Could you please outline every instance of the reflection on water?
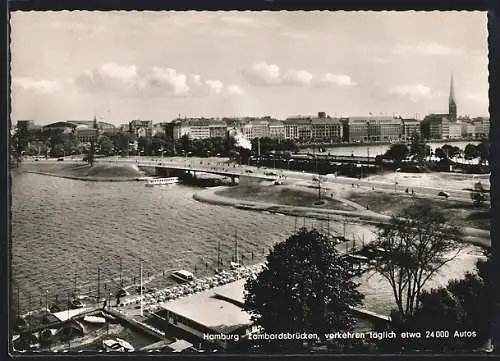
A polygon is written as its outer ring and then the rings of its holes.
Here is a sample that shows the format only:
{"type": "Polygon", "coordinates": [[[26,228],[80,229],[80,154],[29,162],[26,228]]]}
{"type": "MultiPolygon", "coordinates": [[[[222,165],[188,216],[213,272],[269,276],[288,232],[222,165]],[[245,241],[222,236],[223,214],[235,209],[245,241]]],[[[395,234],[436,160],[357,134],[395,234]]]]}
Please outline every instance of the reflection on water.
{"type": "MultiPolygon", "coordinates": [[[[13,306],[17,309],[17,288],[21,310],[27,312],[29,295],[32,309],[45,303],[43,296],[47,290],[50,297],[72,289],[76,277],[77,286],[84,291],[90,287],[97,288],[97,268],[100,267],[101,287],[116,288],[120,275],[120,256],[124,279],[139,279],[139,261],[144,260],[144,274],[154,274],[181,268],[196,270],[201,274],[209,267],[215,266],[217,257],[217,244],[221,245],[220,255],[227,265],[232,258],[236,236],[242,264],[262,261],[265,253],[272,244],[289,236],[297,225],[302,227],[303,221],[288,216],[267,214],[196,202],[191,196],[198,189],[176,184],[165,188],[148,188],[139,182],[112,183],[102,182],[88,182],[24,173],[14,175],[12,185],[12,262],[13,306]]],[[[362,281],[361,291],[366,294],[365,306],[376,312],[386,313],[392,304],[392,297],[383,280],[373,277],[362,281]]],[[[473,267],[476,256],[471,248],[457,259],[446,275],[458,277],[473,267]]],[[[343,233],[343,224],[331,222],[330,232],[343,233]]],[[[348,225],[348,235],[358,232],[358,227],[348,225]]],[[[306,220],[305,225],[311,226],[312,220],[306,220]]]]}

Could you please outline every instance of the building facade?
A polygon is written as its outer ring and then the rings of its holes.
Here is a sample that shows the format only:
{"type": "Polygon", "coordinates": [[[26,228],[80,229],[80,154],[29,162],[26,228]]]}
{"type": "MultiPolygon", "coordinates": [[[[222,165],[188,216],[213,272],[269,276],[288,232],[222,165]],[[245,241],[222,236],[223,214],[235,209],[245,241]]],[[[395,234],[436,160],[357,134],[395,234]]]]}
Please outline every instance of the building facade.
{"type": "Polygon", "coordinates": [[[416,119],[402,119],[402,138],[407,141],[408,140],[413,139],[411,138],[415,135],[420,135],[420,121],[416,119]]]}
{"type": "Polygon", "coordinates": [[[383,116],[370,116],[364,117],[353,117],[343,118],[341,121],[344,133],[342,138],[344,142],[350,142],[354,143],[359,142],[387,142],[401,140],[403,131],[402,124],[402,119],[397,117],[383,116]]]}
{"type": "Polygon", "coordinates": [[[275,139],[283,139],[286,137],[285,132],[285,127],[282,121],[274,120],[270,122],[269,123],[269,137],[275,139]]]}
{"type": "Polygon", "coordinates": [[[153,128],[153,124],[151,120],[132,120],[129,124],[129,129],[130,133],[135,135],[139,137],[150,136],[152,136],[153,128]]]}
{"type": "Polygon", "coordinates": [[[450,122],[449,124],[448,139],[460,139],[462,135],[462,128],[461,123],[457,122],[450,122]]]}

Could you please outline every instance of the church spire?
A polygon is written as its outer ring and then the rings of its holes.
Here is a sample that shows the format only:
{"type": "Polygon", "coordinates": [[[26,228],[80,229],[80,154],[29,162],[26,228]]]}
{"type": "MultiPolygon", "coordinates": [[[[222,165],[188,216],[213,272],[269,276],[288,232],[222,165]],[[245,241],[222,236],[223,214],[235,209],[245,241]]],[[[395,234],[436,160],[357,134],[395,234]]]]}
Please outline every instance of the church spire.
{"type": "Polygon", "coordinates": [[[450,85],[449,104],[449,116],[450,120],[455,121],[457,120],[457,107],[455,99],[454,88],[454,83],[453,72],[451,75],[450,85]]]}
{"type": "Polygon", "coordinates": [[[451,75],[450,86],[450,90],[449,99],[450,103],[451,101],[455,102],[454,88],[454,84],[453,73],[451,75]]]}

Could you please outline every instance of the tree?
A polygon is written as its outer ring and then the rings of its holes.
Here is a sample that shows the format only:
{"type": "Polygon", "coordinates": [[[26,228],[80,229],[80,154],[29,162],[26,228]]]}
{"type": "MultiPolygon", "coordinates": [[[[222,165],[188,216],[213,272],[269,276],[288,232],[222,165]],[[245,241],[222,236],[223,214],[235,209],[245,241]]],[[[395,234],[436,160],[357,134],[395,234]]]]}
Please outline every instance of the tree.
{"type": "Polygon", "coordinates": [[[388,150],[386,152],[384,156],[387,159],[389,159],[399,163],[406,158],[409,154],[409,150],[407,144],[398,143],[396,144],[392,144],[388,150]]]}
{"type": "Polygon", "coordinates": [[[485,161],[489,161],[490,153],[490,143],[488,139],[483,139],[477,146],[476,148],[477,154],[480,158],[480,162],[482,165],[485,161]]]}
{"type": "Polygon", "coordinates": [[[488,253],[485,259],[479,259],[476,263],[476,272],[467,272],[463,278],[451,280],[446,286],[422,292],[420,296],[420,304],[414,316],[410,318],[406,328],[416,331],[434,330],[438,324],[440,330],[449,330],[450,337],[433,339],[424,339],[414,345],[414,348],[422,348],[434,350],[438,349],[463,348],[475,348],[483,346],[490,337],[490,331],[493,319],[493,291],[491,285],[491,263],[488,253]],[[456,330],[474,332],[476,336],[458,337],[453,334],[456,330]]]}
{"type": "MultiPolygon", "coordinates": [[[[352,329],[355,320],[350,306],[360,305],[363,297],[357,290],[358,284],[353,281],[353,266],[345,258],[341,257],[332,241],[317,231],[303,228],[283,242],[276,244],[268,256],[263,271],[254,278],[249,279],[245,286],[246,291],[244,309],[252,315],[252,320],[267,333],[298,332],[316,333],[319,339],[324,341],[324,334],[337,331],[352,329]]],[[[274,340],[268,347],[281,350],[296,350],[302,347],[300,342],[290,340],[290,342],[274,340]]]]}
{"type": "Polygon", "coordinates": [[[466,159],[472,159],[477,157],[478,155],[479,157],[479,152],[477,151],[477,147],[473,144],[467,144],[464,150],[464,155],[466,159]]]}
{"type": "Polygon", "coordinates": [[[420,296],[424,287],[441,268],[456,257],[461,249],[456,242],[461,237],[461,229],[447,222],[443,214],[428,205],[411,206],[402,211],[400,215],[392,217],[388,223],[380,225],[378,238],[368,246],[374,257],[373,270],[387,280],[392,290],[397,309],[403,321],[406,320],[414,314],[417,308],[420,296]]]}
{"type": "Polygon", "coordinates": [[[449,158],[453,158],[461,153],[461,151],[459,147],[454,146],[447,144],[446,144],[441,147],[441,148],[448,159],[449,158]]]}
{"type": "Polygon", "coordinates": [[[416,161],[422,162],[430,153],[430,149],[429,145],[425,144],[422,139],[418,134],[415,134],[415,135],[412,139],[410,146],[409,154],[414,156],[418,160],[416,161]]]}
{"type": "Polygon", "coordinates": [[[436,148],[435,152],[434,150],[434,155],[439,158],[442,159],[448,158],[447,157],[445,151],[444,152],[443,148],[436,148]]]}
{"type": "Polygon", "coordinates": [[[111,155],[115,152],[113,152],[114,145],[110,138],[108,136],[104,135],[103,135],[99,137],[98,142],[100,149],[101,153],[107,155],[111,155]]]}

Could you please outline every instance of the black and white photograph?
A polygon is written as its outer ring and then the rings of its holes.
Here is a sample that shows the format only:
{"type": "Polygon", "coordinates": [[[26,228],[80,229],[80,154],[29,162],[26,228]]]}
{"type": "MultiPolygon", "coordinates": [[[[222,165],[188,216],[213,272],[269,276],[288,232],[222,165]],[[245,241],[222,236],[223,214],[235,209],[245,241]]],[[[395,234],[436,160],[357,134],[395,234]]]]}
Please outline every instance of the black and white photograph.
{"type": "Polygon", "coordinates": [[[491,173],[487,12],[477,11],[49,11],[13,11],[10,15],[10,126],[9,159],[11,204],[9,350],[12,355],[39,353],[230,354],[407,354],[488,353],[493,351],[493,302],[490,225],[491,173]]]}

